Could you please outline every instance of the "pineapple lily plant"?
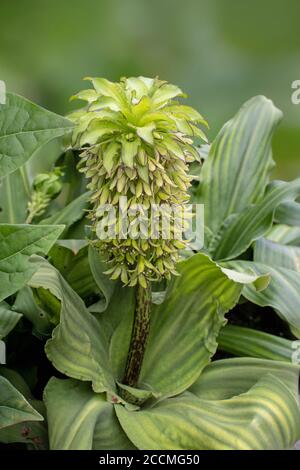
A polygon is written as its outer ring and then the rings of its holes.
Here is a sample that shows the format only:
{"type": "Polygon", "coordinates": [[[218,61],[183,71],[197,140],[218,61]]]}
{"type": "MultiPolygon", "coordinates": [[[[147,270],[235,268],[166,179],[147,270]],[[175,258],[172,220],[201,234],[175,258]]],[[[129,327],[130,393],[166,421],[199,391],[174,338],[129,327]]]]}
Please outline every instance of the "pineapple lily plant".
{"type": "Polygon", "coordinates": [[[46,110],[15,94],[7,93],[5,104],[0,105],[0,247],[0,337],[7,364],[0,366],[0,441],[9,448],[19,442],[30,449],[98,450],[105,449],[213,449],[291,449],[300,438],[300,417],[298,399],[300,319],[300,204],[300,178],[290,182],[270,180],[273,165],[271,139],[282,115],[270,100],[259,96],[248,101],[222,129],[209,146],[202,128],[207,123],[200,114],[181,100],[185,97],[179,88],[161,80],[139,77],[122,79],[117,84],[98,78],[91,78],[92,87],[74,96],[85,103],[66,118],[46,110]],[[174,212],[164,211],[164,219],[170,222],[171,230],[167,239],[160,224],[154,239],[149,228],[137,237],[134,208],[142,207],[142,218],[151,216],[156,206],[174,206],[180,214],[189,203],[204,205],[204,242],[201,246],[179,237],[174,212]],[[263,311],[284,326],[284,336],[236,324],[235,317],[250,310],[263,311]],[[115,212],[113,237],[102,237],[107,218],[103,206],[112,208],[115,212]],[[125,201],[131,232],[123,238],[120,202],[125,201]]]}

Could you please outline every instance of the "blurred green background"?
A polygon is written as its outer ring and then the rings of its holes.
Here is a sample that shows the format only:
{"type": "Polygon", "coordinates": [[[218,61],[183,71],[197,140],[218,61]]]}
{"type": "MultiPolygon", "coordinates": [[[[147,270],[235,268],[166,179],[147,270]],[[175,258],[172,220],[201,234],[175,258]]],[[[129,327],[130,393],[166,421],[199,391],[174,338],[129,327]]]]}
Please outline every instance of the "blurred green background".
{"type": "Polygon", "coordinates": [[[278,164],[275,176],[289,179],[300,175],[300,105],[293,105],[291,101],[291,82],[300,78],[300,37],[299,30],[300,0],[254,0],[250,1],[224,0],[31,0],[22,1],[0,0],[0,78],[6,82],[8,90],[22,94],[40,104],[60,113],[67,113],[71,108],[68,97],[87,85],[80,80],[87,75],[103,76],[112,80],[118,80],[120,76],[136,75],[157,76],[179,85],[188,93],[190,102],[208,119],[211,127],[210,138],[214,136],[222,124],[231,117],[245,100],[256,94],[263,94],[272,99],[284,113],[284,119],[274,139],[274,153],[278,164]]]}

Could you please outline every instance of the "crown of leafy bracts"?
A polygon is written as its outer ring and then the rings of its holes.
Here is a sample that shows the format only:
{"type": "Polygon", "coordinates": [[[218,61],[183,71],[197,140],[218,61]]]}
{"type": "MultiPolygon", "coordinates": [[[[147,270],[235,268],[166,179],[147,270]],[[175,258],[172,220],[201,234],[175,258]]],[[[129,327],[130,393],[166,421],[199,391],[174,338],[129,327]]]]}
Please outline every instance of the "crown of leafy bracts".
{"type": "MultiPolygon", "coordinates": [[[[177,99],[185,96],[178,87],[161,80],[142,77],[122,79],[119,83],[114,83],[102,78],[88,78],[92,83],[94,88],[81,91],[72,98],[87,101],[87,106],[69,116],[77,123],[73,135],[73,147],[82,150],[79,167],[90,180],[88,187],[92,192],[91,200],[93,207],[90,216],[94,230],[99,222],[99,207],[109,203],[118,206],[121,196],[127,196],[127,208],[131,208],[138,204],[150,210],[153,204],[177,205],[178,209],[183,208],[189,199],[187,191],[190,184],[190,178],[188,174],[188,164],[199,159],[198,150],[192,145],[196,137],[206,140],[205,134],[197,125],[206,123],[202,116],[190,106],[182,105],[177,99]]],[[[117,235],[113,240],[94,240],[93,243],[112,265],[108,272],[113,280],[120,277],[123,282],[132,286],[138,283],[145,288],[146,282],[170,277],[171,273],[176,274],[175,267],[179,250],[185,246],[185,241],[179,240],[173,226],[170,239],[159,238],[154,240],[149,237],[123,239],[117,235]]],[[[121,225],[117,219],[117,233],[121,225]]]]}

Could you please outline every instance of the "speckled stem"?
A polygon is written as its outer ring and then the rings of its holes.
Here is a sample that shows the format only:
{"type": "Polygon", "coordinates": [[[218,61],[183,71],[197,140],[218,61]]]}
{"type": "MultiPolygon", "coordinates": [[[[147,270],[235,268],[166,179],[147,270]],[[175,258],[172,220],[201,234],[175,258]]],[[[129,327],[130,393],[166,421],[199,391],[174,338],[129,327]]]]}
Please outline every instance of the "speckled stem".
{"type": "Polygon", "coordinates": [[[142,365],[145,352],[150,325],[151,295],[151,285],[148,281],[146,289],[140,285],[136,287],[136,303],[134,321],[132,332],[131,340],[123,383],[128,386],[135,387],[137,386],[142,365]]]}

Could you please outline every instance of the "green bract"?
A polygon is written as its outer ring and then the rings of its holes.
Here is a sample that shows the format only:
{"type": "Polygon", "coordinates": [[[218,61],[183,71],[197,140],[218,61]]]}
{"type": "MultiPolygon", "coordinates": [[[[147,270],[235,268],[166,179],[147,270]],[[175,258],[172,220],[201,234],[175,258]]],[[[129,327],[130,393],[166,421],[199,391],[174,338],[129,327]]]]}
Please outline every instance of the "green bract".
{"type": "Polygon", "coordinates": [[[171,273],[175,273],[175,264],[178,258],[178,250],[184,247],[185,243],[178,236],[173,214],[169,213],[166,207],[174,206],[179,214],[189,199],[187,192],[191,178],[188,174],[188,164],[199,159],[199,155],[193,144],[195,138],[205,139],[205,135],[198,125],[206,123],[202,116],[192,108],[182,104],[177,100],[185,95],[179,88],[162,80],[140,77],[123,79],[118,83],[114,83],[102,78],[91,78],[94,89],[83,90],[72,98],[88,101],[86,107],[69,116],[76,124],[73,135],[73,145],[82,151],[81,156],[80,168],[90,180],[88,187],[92,192],[91,200],[93,205],[90,215],[95,233],[100,223],[109,222],[106,212],[99,211],[107,203],[116,208],[114,224],[116,230],[111,237],[92,242],[112,265],[108,272],[113,280],[121,277],[124,284],[146,286],[146,281],[158,280],[164,277],[170,278],[171,273]],[[169,240],[162,236],[163,227],[159,226],[154,240],[152,228],[147,226],[141,234],[136,234],[133,227],[131,234],[125,238],[122,231],[122,214],[120,206],[122,196],[127,198],[123,208],[128,214],[129,224],[135,224],[137,208],[142,206],[141,217],[153,217],[153,205],[164,207],[163,218],[170,218],[171,230],[169,240]]]}

